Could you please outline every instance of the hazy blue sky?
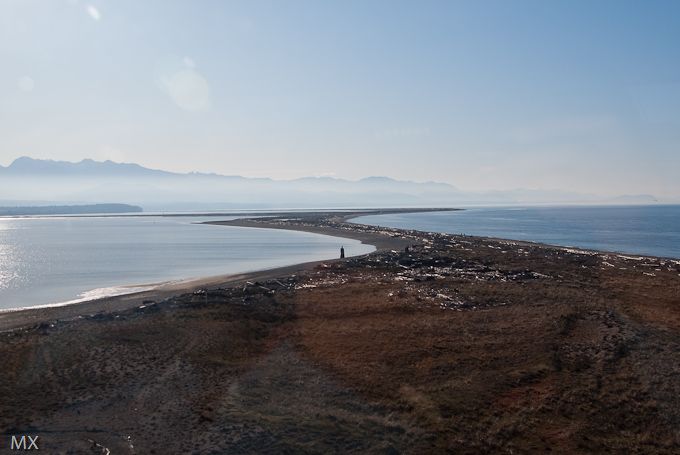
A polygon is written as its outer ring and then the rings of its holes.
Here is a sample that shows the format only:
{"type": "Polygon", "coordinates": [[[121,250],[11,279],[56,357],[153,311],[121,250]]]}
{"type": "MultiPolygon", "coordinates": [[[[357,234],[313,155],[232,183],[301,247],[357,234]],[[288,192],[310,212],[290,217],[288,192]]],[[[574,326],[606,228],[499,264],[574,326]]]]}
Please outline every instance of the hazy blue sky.
{"type": "Polygon", "coordinates": [[[480,1],[460,2],[302,1],[0,0],[0,164],[6,165],[20,155],[64,160],[109,159],[177,171],[201,171],[282,178],[327,174],[352,179],[372,175],[448,182],[464,189],[553,188],[609,194],[642,193],[680,197],[680,1],[480,1]]]}

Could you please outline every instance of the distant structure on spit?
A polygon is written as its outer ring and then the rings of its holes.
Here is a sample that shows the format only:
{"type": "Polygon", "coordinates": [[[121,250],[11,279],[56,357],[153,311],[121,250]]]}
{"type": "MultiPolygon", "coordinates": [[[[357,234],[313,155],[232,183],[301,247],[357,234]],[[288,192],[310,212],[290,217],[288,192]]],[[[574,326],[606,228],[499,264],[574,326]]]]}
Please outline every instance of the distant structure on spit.
{"type": "Polygon", "coordinates": [[[341,246],[340,253],[340,259],[345,258],[345,255],[344,246],[341,246]]]}

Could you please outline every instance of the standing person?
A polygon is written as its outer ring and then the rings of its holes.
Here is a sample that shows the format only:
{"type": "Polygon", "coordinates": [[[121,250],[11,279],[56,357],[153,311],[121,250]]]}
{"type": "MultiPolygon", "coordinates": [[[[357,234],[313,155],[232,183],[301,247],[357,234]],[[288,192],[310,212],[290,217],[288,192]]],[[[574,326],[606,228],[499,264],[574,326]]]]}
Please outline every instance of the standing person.
{"type": "Polygon", "coordinates": [[[345,255],[344,246],[341,246],[340,253],[340,259],[345,258],[345,255]]]}

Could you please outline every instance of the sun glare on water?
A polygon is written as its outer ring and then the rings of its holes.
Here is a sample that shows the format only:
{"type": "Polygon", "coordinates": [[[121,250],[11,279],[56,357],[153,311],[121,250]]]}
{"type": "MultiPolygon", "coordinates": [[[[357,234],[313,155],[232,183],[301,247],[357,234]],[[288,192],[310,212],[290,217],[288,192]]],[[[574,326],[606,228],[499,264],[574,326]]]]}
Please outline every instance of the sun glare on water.
{"type": "Polygon", "coordinates": [[[3,226],[0,222],[0,290],[10,288],[15,281],[18,280],[19,276],[16,269],[16,264],[18,259],[12,246],[6,243],[3,235],[2,235],[3,227],[3,226]]]}

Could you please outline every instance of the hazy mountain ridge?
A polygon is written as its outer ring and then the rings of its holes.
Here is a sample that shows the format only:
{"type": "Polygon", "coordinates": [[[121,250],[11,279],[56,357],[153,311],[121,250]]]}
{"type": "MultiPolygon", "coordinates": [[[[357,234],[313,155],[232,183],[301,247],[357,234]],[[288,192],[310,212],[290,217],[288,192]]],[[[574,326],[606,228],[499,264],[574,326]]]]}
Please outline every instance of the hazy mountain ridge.
{"type": "Polygon", "coordinates": [[[110,161],[99,162],[90,159],[86,159],[79,162],[72,162],[34,159],[26,156],[15,159],[8,167],[0,167],[0,172],[16,175],[33,175],[37,174],[62,175],[86,174],[91,175],[136,175],[140,176],[149,175],[173,175],[169,172],[149,169],[133,163],[117,163],[110,161]]]}
{"type": "Polygon", "coordinates": [[[133,163],[100,162],[88,159],[77,162],[42,160],[22,156],[6,167],[0,166],[0,200],[34,200],[75,203],[99,203],[114,202],[141,205],[148,209],[195,209],[241,207],[321,207],[344,206],[407,206],[481,204],[600,203],[654,203],[657,199],[648,195],[621,196],[617,198],[604,198],[593,195],[559,191],[546,191],[519,189],[509,191],[465,192],[447,183],[402,181],[382,176],[373,176],[354,181],[332,177],[305,177],[292,180],[278,180],[193,172],[185,174],[147,168],[133,163]]]}

